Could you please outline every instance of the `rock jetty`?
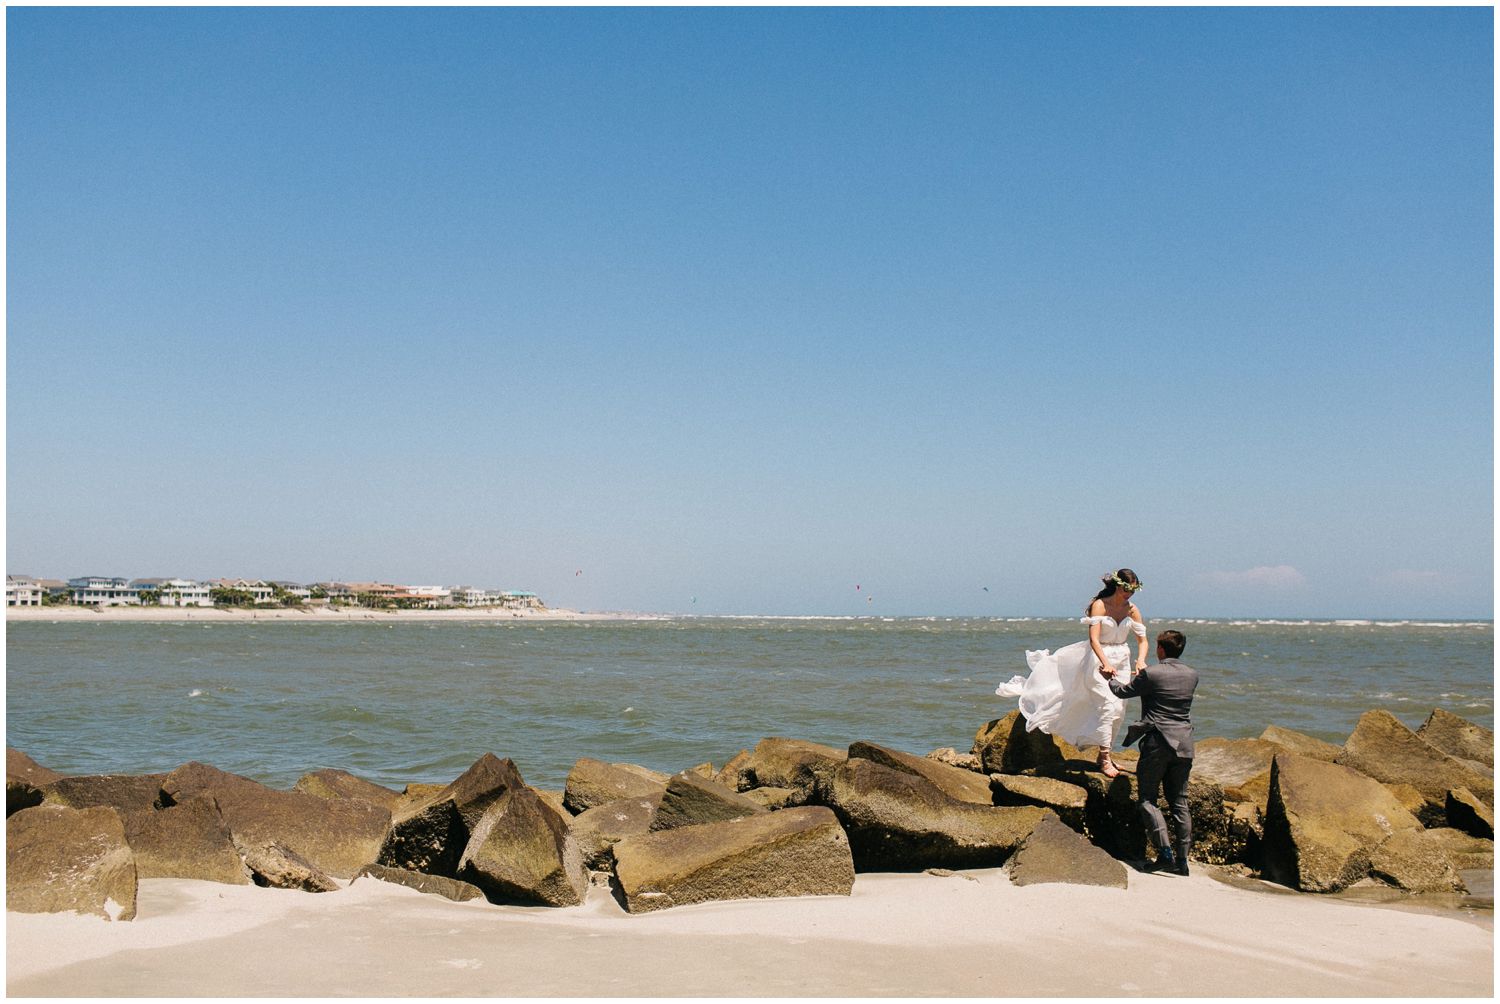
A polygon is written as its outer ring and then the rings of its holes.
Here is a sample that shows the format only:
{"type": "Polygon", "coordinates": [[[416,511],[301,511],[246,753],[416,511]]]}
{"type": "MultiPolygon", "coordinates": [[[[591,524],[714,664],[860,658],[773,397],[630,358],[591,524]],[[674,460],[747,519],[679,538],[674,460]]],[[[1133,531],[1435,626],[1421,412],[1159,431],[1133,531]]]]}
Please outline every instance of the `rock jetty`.
{"type": "MultiPolygon", "coordinates": [[[[1093,768],[1093,754],[1033,731],[1016,712],[979,726],[968,754],[945,748],[923,756],[860,739],[844,749],[775,736],[731,756],[722,768],[706,762],[672,773],[584,758],[573,765],[562,793],[528,787],[513,761],[487,753],[447,785],[411,784],[399,792],[333,768],[311,771],[288,792],[194,761],[165,774],[66,776],[7,749],[7,909],[25,912],[77,911],[123,921],[135,917],[138,879],[168,877],[334,893],[352,881],[389,881],[447,899],[549,906],[579,905],[592,885],[608,885],[626,911],[637,913],[723,899],[850,894],[858,871],[929,871],[1005,866],[1015,884],[1070,883],[1124,887],[1147,864],[1148,844],[1137,811],[1133,753],[1116,756],[1125,771],[1111,780],[1093,768]]],[[[1493,732],[1438,708],[1416,732],[1385,711],[1370,710],[1340,746],[1272,724],[1257,739],[1200,739],[1189,792],[1195,832],[1193,858],[1315,894],[1368,884],[1414,892],[1465,891],[1464,873],[1493,869],[1493,732]]]]}

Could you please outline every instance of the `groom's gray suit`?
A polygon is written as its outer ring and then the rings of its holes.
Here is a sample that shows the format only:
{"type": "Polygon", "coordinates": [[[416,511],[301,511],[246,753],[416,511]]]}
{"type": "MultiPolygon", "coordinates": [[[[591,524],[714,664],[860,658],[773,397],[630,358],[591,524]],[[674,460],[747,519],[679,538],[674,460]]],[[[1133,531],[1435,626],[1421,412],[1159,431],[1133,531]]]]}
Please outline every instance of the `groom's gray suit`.
{"type": "Polygon", "coordinates": [[[1126,746],[1140,739],[1140,756],[1137,768],[1139,809],[1159,853],[1171,847],[1166,822],[1156,803],[1159,788],[1164,784],[1178,837],[1174,856],[1179,869],[1185,875],[1192,838],[1187,786],[1194,750],[1190,709],[1200,674],[1195,669],[1175,658],[1164,658],[1123,684],[1112,678],[1108,681],[1112,693],[1123,699],[1140,696],[1142,704],[1142,719],[1128,727],[1124,740],[1126,746]]]}

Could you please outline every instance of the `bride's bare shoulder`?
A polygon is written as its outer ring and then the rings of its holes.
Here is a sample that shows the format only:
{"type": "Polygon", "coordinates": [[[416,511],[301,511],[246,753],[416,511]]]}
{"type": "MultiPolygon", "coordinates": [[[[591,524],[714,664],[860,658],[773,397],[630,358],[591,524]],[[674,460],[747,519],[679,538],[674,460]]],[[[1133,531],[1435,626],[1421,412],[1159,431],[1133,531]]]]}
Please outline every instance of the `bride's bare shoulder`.
{"type": "Polygon", "coordinates": [[[1089,616],[1096,616],[1105,615],[1106,611],[1106,605],[1102,599],[1094,599],[1091,603],[1088,610],[1089,616]]]}

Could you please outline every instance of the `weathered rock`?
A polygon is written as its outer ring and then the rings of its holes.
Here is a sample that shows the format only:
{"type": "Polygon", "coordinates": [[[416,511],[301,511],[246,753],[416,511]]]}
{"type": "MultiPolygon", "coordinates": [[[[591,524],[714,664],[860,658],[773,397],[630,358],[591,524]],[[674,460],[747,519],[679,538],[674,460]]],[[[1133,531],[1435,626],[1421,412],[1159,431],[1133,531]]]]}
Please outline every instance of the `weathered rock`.
{"type": "Polygon", "coordinates": [[[926,754],[928,758],[950,766],[978,772],[983,770],[979,757],[973,753],[960,753],[951,747],[941,747],[926,754]]]}
{"type": "Polygon", "coordinates": [[[163,807],[178,804],[200,795],[213,796],[237,846],[259,848],[277,845],[308,863],[313,870],[340,878],[350,878],[359,867],[375,859],[390,821],[390,813],[382,807],[359,800],[328,800],[299,792],[274,790],[250,779],[195,762],[172,771],[161,783],[163,807]]]}
{"type": "Polygon", "coordinates": [[[1344,746],[1344,750],[1336,762],[1387,784],[1409,784],[1421,792],[1428,803],[1439,813],[1444,812],[1447,792],[1464,786],[1488,804],[1493,804],[1493,782],[1491,778],[1466,767],[1421,738],[1387,711],[1375,710],[1364,714],[1344,746]]]}
{"type": "Polygon", "coordinates": [[[1261,733],[1260,740],[1274,743],[1295,754],[1333,763],[1342,752],[1343,747],[1297,731],[1272,724],[1261,733]]]}
{"type": "Polygon", "coordinates": [[[25,753],[7,746],[7,779],[6,783],[7,799],[6,815],[11,815],[24,808],[40,805],[43,799],[42,786],[62,778],[64,775],[41,766],[25,753]]]}
{"type": "Polygon", "coordinates": [[[544,802],[550,806],[565,820],[571,819],[574,815],[567,808],[565,804],[565,792],[532,788],[533,792],[544,802]]]}
{"type": "Polygon", "coordinates": [[[1044,883],[1062,883],[1127,888],[1128,879],[1125,867],[1049,811],[1041,819],[1007,864],[1011,882],[1020,886],[1044,883]]]}
{"type": "Polygon", "coordinates": [[[532,903],[553,906],[580,905],[589,883],[582,854],[562,815],[520,782],[518,772],[515,781],[487,810],[475,828],[459,863],[457,877],[480,888],[491,902],[532,903]]]}
{"type": "Polygon", "coordinates": [[[1000,865],[1016,849],[1048,810],[1032,807],[1005,807],[983,806],[954,799],[922,776],[893,769],[863,758],[851,758],[837,769],[826,787],[828,802],[847,831],[856,868],[860,870],[921,870],[931,867],[982,867],[1000,865]]]}
{"type": "Polygon", "coordinates": [[[683,772],[670,777],[649,828],[652,832],[712,822],[721,822],[769,811],[766,807],[725,786],[694,773],[683,772]]]}
{"type": "Polygon", "coordinates": [[[691,773],[708,780],[714,780],[718,772],[711,762],[705,762],[687,769],[686,773],[691,773]]]}
{"type": "Polygon", "coordinates": [[[849,747],[848,757],[866,759],[890,768],[926,778],[946,794],[961,801],[988,806],[994,804],[989,778],[970,770],[952,767],[927,758],[891,749],[868,742],[855,742],[849,747]]]}
{"type": "Polygon", "coordinates": [[[393,820],[375,859],[377,864],[455,878],[465,849],[485,812],[514,785],[522,783],[513,762],[487,753],[454,781],[431,794],[412,793],[421,798],[393,820]]]}
{"type": "Polygon", "coordinates": [[[565,805],[570,812],[578,814],[596,806],[627,798],[652,798],[660,795],[665,787],[668,775],[636,765],[608,763],[590,758],[580,758],[567,776],[564,798],[565,805]]]}
{"type": "Polygon", "coordinates": [[[1464,887],[1451,863],[1443,852],[1441,842],[1432,840],[1426,830],[1409,829],[1396,832],[1370,851],[1369,868],[1371,876],[1410,892],[1461,891],[1464,887]]]}
{"type": "Polygon", "coordinates": [[[437,895],[456,902],[462,902],[483,898],[484,894],[479,888],[469,883],[450,878],[375,864],[369,864],[360,869],[353,878],[357,881],[362,878],[370,878],[407,887],[428,894],[437,895]]]}
{"type": "Polygon", "coordinates": [[[1474,836],[1493,840],[1494,835],[1492,810],[1477,798],[1466,787],[1447,792],[1445,814],[1447,825],[1474,836]]]}
{"type": "Polygon", "coordinates": [[[341,799],[357,799],[383,807],[389,812],[394,813],[402,801],[402,794],[338,769],[323,769],[303,775],[294,786],[294,790],[320,798],[332,800],[341,799]]]}
{"type": "Polygon", "coordinates": [[[240,844],[239,849],[254,884],[264,887],[298,890],[315,893],[336,891],[340,887],[332,878],[286,845],[273,841],[261,844],[240,844]]]}
{"type": "Polygon", "coordinates": [[[124,815],[124,833],[135,857],[138,878],[185,878],[232,884],[249,884],[250,878],[216,803],[211,796],[197,796],[177,805],[158,810],[146,809],[124,815]]]}
{"type": "Polygon", "coordinates": [[[136,916],[137,872],[118,811],[105,807],[77,809],[56,805],[40,805],[19,810],[7,819],[7,861],[6,888],[7,910],[30,913],[74,911],[129,921],[136,916]]]}
{"type": "Polygon", "coordinates": [[[1031,805],[1053,810],[1063,822],[1076,831],[1084,832],[1088,793],[1086,788],[1064,781],[1046,777],[994,774],[989,777],[994,805],[1017,806],[1031,805]]]}
{"type": "Polygon", "coordinates": [[[637,913],[714,900],[821,895],[849,895],[855,876],[848,839],[832,811],[814,806],[765,813],[730,821],[683,827],[627,838],[615,845],[615,873],[629,912],[637,913]]]}
{"type": "Polygon", "coordinates": [[[1494,732],[1441,709],[1434,709],[1416,734],[1430,745],[1442,752],[1457,759],[1484,764],[1493,771],[1495,740],[1494,732]]]}
{"type": "Polygon", "coordinates": [[[1284,752],[1285,748],[1274,743],[1255,739],[1239,739],[1207,738],[1196,742],[1191,776],[1215,782],[1225,789],[1236,788],[1260,774],[1269,772],[1272,759],[1278,752],[1284,752]]]}
{"type": "Polygon", "coordinates": [[[1452,828],[1427,829],[1426,834],[1434,846],[1440,850],[1456,871],[1494,869],[1494,840],[1476,837],[1452,828]]]}
{"type": "Polygon", "coordinates": [[[1408,812],[1415,816],[1426,826],[1444,825],[1446,821],[1446,814],[1430,803],[1422,793],[1409,784],[1388,784],[1384,785],[1396,798],[1408,812]]]}
{"type": "Polygon", "coordinates": [[[142,775],[90,775],[63,777],[44,785],[42,789],[45,802],[78,809],[96,807],[116,808],[123,816],[134,812],[149,811],[158,806],[161,794],[161,785],[167,776],[163,774],[142,775]]]}
{"type": "Polygon", "coordinates": [[[752,788],[742,792],[745,797],[768,809],[775,810],[793,806],[798,793],[789,788],[767,787],[752,788]]]}
{"type": "Polygon", "coordinates": [[[719,783],[742,792],[755,786],[753,780],[745,777],[745,771],[751,760],[751,751],[747,749],[741,749],[715,775],[713,779],[719,783]]]}
{"type": "Polygon", "coordinates": [[[771,737],[759,742],[743,766],[739,768],[741,790],[756,787],[777,787],[790,789],[796,793],[791,804],[800,805],[819,800],[819,788],[848,757],[844,751],[805,740],[771,737]]]}
{"type": "Polygon", "coordinates": [[[988,722],[977,731],[971,752],[980,759],[982,773],[1017,774],[1042,767],[1061,765],[1064,761],[1081,758],[1081,753],[1069,744],[1038,730],[1027,732],[1025,720],[1019,711],[1013,711],[1001,718],[988,722]]]}
{"type": "Polygon", "coordinates": [[[652,798],[624,799],[591,808],[572,818],[570,828],[588,867],[607,870],[613,865],[612,848],[620,839],[648,832],[661,798],[657,796],[652,798]]]}
{"type": "Polygon", "coordinates": [[[1264,826],[1263,869],[1267,878],[1307,891],[1336,892],[1369,874],[1372,852],[1392,835],[1403,830],[1421,830],[1421,825],[1385,786],[1345,766],[1290,754],[1278,754],[1273,762],[1270,795],[1264,826]]]}

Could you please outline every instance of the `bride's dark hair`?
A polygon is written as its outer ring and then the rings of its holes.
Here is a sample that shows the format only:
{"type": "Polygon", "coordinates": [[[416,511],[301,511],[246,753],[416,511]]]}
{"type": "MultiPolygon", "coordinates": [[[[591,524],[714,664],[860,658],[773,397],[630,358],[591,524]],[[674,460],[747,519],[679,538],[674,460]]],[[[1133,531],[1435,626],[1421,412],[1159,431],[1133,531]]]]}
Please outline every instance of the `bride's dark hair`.
{"type": "Polygon", "coordinates": [[[1103,588],[1091,600],[1084,610],[1087,615],[1094,601],[1107,598],[1115,594],[1119,588],[1118,582],[1123,582],[1133,586],[1139,586],[1139,580],[1136,574],[1131,569],[1121,568],[1112,575],[1102,576],[1103,588]]]}

